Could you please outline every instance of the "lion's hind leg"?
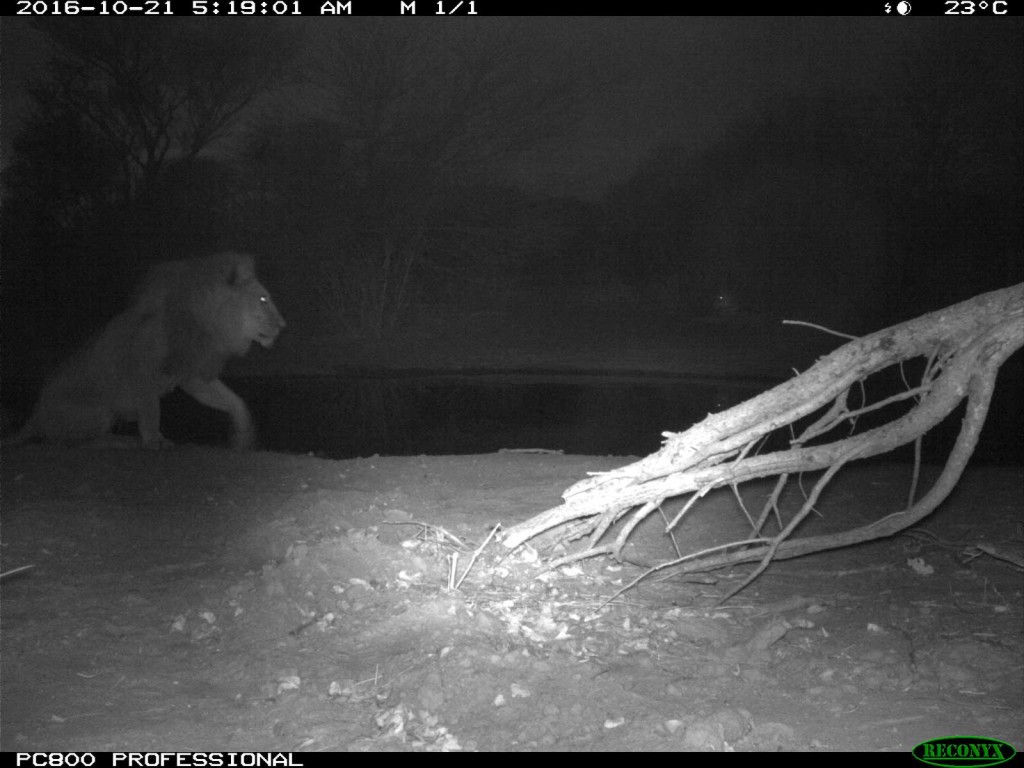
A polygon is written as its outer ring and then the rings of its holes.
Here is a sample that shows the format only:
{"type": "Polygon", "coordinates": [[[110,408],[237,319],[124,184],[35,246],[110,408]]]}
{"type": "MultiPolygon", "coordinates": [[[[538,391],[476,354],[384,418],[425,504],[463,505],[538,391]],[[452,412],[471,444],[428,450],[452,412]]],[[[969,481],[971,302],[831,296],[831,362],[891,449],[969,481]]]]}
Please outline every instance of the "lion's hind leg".
{"type": "Polygon", "coordinates": [[[229,414],[233,423],[232,446],[241,450],[251,448],[254,443],[254,429],[249,411],[243,400],[219,379],[205,381],[194,377],[182,383],[181,388],[202,404],[229,414]]]}
{"type": "Polygon", "coordinates": [[[91,402],[86,398],[76,398],[64,392],[49,397],[45,393],[31,421],[34,434],[49,442],[69,444],[78,444],[99,440],[109,435],[113,422],[113,416],[110,409],[105,403],[91,402]]]}

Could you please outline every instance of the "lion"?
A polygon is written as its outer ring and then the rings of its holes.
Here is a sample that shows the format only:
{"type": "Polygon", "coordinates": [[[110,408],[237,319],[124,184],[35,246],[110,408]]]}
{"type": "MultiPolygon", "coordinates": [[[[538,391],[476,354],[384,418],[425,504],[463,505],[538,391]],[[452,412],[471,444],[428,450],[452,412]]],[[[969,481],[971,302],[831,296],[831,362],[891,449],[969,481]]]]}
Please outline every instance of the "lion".
{"type": "Polygon", "coordinates": [[[31,418],[11,443],[35,439],[74,444],[106,437],[118,421],[136,421],[143,447],[159,447],[171,444],[160,432],[160,398],[178,386],[202,404],[228,413],[232,421],[232,446],[241,449],[253,446],[254,426],[246,404],[218,378],[229,358],[244,356],[254,341],[269,349],[286,324],[266,289],[256,278],[253,256],[236,253],[224,253],[154,265],[142,282],[130,307],[110,321],[103,330],[61,364],[43,387],[31,418]]]}

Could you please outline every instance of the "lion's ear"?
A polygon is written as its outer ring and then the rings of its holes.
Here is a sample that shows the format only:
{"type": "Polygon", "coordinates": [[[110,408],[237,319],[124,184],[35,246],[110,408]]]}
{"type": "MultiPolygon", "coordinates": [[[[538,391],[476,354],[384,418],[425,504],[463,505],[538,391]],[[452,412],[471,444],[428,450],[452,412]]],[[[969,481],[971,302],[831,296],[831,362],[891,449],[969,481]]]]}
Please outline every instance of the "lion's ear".
{"type": "Polygon", "coordinates": [[[246,254],[231,254],[231,267],[228,276],[228,284],[234,286],[241,285],[255,280],[255,266],[253,256],[246,254]]]}

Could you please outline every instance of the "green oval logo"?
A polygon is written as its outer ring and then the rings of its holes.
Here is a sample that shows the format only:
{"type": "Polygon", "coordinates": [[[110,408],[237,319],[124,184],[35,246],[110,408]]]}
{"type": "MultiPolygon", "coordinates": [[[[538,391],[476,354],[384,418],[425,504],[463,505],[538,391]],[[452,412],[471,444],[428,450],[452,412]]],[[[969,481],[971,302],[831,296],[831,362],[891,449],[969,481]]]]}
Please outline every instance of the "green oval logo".
{"type": "Polygon", "coordinates": [[[965,766],[995,766],[1010,760],[1016,753],[1015,748],[1004,741],[982,737],[968,736],[949,736],[927,740],[913,747],[912,753],[918,760],[933,766],[941,766],[945,768],[961,768],[965,766]]]}

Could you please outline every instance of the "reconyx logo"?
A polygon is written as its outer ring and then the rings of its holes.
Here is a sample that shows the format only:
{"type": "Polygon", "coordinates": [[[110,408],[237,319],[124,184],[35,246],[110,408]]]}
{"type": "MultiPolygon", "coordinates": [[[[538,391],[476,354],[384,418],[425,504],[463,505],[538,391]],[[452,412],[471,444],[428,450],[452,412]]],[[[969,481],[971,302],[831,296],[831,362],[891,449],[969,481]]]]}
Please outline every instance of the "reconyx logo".
{"type": "Polygon", "coordinates": [[[1010,760],[1016,753],[1014,747],[1003,741],[981,737],[967,736],[951,736],[933,739],[920,743],[913,748],[912,753],[918,760],[933,766],[961,768],[965,766],[995,766],[1010,760]]]}

